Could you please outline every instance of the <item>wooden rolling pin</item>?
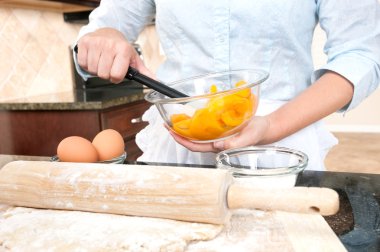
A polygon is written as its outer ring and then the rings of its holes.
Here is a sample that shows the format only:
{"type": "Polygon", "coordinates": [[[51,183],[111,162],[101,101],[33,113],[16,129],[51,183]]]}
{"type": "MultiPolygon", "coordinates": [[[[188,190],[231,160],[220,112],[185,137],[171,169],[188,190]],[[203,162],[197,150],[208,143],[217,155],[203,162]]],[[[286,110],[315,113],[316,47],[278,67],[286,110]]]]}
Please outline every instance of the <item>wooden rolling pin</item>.
{"type": "Polygon", "coordinates": [[[73,210],[139,216],[165,218],[178,220],[219,224],[225,223],[230,216],[229,209],[246,208],[268,210],[278,210],[303,213],[318,213],[324,215],[331,215],[337,213],[339,206],[338,194],[333,190],[325,188],[317,188],[297,187],[286,189],[273,190],[253,188],[233,183],[233,177],[226,170],[157,166],[106,164],[72,163],[40,161],[15,161],[7,164],[0,171],[0,202],[11,205],[38,208],[73,210]]]}

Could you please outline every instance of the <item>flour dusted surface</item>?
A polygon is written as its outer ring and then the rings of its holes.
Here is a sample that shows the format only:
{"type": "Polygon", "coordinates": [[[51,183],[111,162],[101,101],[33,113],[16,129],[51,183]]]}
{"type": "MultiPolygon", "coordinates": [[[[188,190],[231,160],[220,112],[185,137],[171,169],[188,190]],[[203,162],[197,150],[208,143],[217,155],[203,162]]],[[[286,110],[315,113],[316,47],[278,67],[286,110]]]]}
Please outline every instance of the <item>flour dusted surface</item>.
{"type": "Polygon", "coordinates": [[[229,223],[227,223],[222,232],[214,239],[206,241],[200,241],[192,243],[189,245],[186,251],[191,252],[230,252],[234,251],[241,252],[270,252],[274,251],[289,252],[295,251],[291,243],[290,243],[286,232],[281,222],[277,220],[273,212],[267,212],[251,210],[236,210],[233,215],[229,223]]]}
{"type": "Polygon", "coordinates": [[[225,252],[236,251],[240,252],[285,251],[301,252],[306,251],[346,251],[344,247],[328,225],[320,215],[297,214],[293,213],[240,210],[235,211],[230,221],[224,227],[215,225],[184,222],[171,220],[158,219],[73,211],[42,210],[27,208],[11,208],[0,204],[0,252],[9,251],[15,252],[34,251],[54,252],[59,251],[95,251],[133,251],[166,252],[175,251],[198,252],[225,252]]]}
{"type": "Polygon", "coordinates": [[[42,210],[18,207],[9,209],[0,216],[0,251],[140,251],[184,251],[190,241],[212,239],[220,233],[222,226],[216,225],[185,222],[152,218],[124,216],[73,211],[42,210]]]}

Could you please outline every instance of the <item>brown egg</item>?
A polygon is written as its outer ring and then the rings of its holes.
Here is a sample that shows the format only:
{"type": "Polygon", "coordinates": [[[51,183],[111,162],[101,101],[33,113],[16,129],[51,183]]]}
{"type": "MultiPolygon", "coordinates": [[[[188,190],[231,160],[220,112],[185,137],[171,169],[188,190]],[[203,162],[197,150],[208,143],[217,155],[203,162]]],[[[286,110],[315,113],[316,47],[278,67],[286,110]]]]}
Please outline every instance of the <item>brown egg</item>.
{"type": "Polygon", "coordinates": [[[125,150],[124,151],[125,146],[123,137],[121,135],[118,131],[111,129],[107,129],[98,133],[95,137],[92,142],[93,145],[97,151],[100,162],[101,161],[109,160],[117,157],[121,155],[125,150]]]}
{"type": "Polygon", "coordinates": [[[67,162],[98,162],[98,156],[97,152],[95,148],[90,141],[82,137],[76,136],[71,136],[62,140],[59,144],[57,148],[57,155],[60,161],[67,162]]]}

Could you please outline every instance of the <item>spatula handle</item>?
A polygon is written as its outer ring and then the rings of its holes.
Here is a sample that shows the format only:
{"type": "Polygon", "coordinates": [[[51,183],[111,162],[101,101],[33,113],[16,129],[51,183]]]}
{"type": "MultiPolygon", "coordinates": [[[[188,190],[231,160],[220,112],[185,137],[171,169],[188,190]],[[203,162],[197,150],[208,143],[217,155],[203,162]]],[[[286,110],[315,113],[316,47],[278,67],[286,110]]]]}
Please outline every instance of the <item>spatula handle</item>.
{"type": "Polygon", "coordinates": [[[227,196],[228,208],[233,209],[245,208],[248,209],[275,210],[302,213],[318,213],[322,215],[334,215],[339,209],[339,196],[336,191],[328,188],[306,187],[297,187],[282,189],[263,189],[244,185],[234,184],[229,187],[227,196]]]}
{"type": "Polygon", "coordinates": [[[167,96],[171,98],[177,98],[188,97],[187,95],[181,92],[151,78],[145,75],[141,74],[138,70],[131,67],[129,67],[126,76],[126,78],[130,80],[134,80],[154,90],[167,96]]]}

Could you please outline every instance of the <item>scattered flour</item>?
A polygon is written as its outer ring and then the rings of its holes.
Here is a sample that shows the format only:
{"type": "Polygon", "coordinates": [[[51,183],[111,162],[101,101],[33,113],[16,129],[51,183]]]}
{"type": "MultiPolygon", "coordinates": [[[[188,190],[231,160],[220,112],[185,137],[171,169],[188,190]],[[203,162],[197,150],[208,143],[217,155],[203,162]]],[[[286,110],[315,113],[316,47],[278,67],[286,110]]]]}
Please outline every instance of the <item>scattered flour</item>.
{"type": "Polygon", "coordinates": [[[241,252],[256,251],[294,251],[281,223],[274,218],[273,213],[250,210],[239,210],[235,211],[231,220],[225,227],[219,225],[203,224],[153,218],[138,217],[71,211],[44,210],[17,207],[11,208],[2,213],[0,207],[0,251],[107,251],[169,252],[174,251],[203,252],[224,252],[237,251],[241,252]]]}
{"type": "Polygon", "coordinates": [[[267,212],[251,210],[235,210],[230,222],[225,227],[221,233],[214,239],[207,241],[200,241],[192,243],[189,245],[186,251],[191,252],[207,251],[208,252],[229,252],[233,251],[244,252],[249,252],[253,251],[257,252],[268,251],[278,251],[287,252],[294,251],[292,245],[289,241],[285,230],[281,223],[275,219],[272,212],[267,212]]]}
{"type": "Polygon", "coordinates": [[[0,215],[0,251],[135,251],[142,252],[147,251],[151,252],[158,251],[184,251],[190,241],[212,239],[220,233],[223,227],[219,225],[203,224],[160,219],[102,214],[73,211],[41,210],[17,207],[9,209],[0,215]]]}

